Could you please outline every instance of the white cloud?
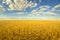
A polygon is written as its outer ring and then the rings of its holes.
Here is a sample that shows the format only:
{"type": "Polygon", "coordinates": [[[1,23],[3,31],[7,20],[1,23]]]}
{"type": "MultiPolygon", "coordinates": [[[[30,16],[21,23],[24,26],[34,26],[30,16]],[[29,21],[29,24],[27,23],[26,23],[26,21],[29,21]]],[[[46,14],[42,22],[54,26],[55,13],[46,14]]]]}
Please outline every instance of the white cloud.
{"type": "Polygon", "coordinates": [[[59,4],[55,6],[54,6],[53,10],[54,9],[60,8],[60,4],[59,4]]]}
{"type": "Polygon", "coordinates": [[[55,16],[58,15],[52,12],[46,12],[44,13],[51,16],[55,16]]]}
{"type": "Polygon", "coordinates": [[[56,13],[55,13],[48,9],[50,9],[50,6],[41,6],[39,7],[40,9],[39,10],[35,10],[35,9],[29,14],[30,16],[35,15],[43,15],[52,16],[56,16],[56,13]],[[50,11],[47,11],[48,10],[50,11]]]}
{"type": "Polygon", "coordinates": [[[4,12],[5,10],[3,6],[1,4],[0,6],[0,12],[4,12]]]}
{"type": "Polygon", "coordinates": [[[60,4],[57,5],[52,8],[52,11],[60,11],[60,4]]]}
{"type": "Polygon", "coordinates": [[[33,15],[38,15],[36,16],[43,14],[45,12],[41,11],[34,10],[28,15],[32,16],[33,15]]]}
{"type": "Polygon", "coordinates": [[[13,14],[20,14],[18,15],[26,14],[29,12],[18,12],[13,14]]]}
{"type": "Polygon", "coordinates": [[[40,6],[40,8],[49,8],[51,7],[46,5],[44,6],[40,6]]]}
{"type": "Polygon", "coordinates": [[[12,10],[23,10],[27,8],[28,7],[36,7],[37,3],[32,3],[32,1],[29,2],[29,4],[27,0],[13,0],[13,2],[10,0],[6,0],[2,3],[5,3],[9,5],[9,9],[12,10]]]}
{"type": "Polygon", "coordinates": [[[47,5],[43,6],[40,6],[40,11],[45,11],[49,9],[51,7],[49,6],[45,6],[47,5]]]}

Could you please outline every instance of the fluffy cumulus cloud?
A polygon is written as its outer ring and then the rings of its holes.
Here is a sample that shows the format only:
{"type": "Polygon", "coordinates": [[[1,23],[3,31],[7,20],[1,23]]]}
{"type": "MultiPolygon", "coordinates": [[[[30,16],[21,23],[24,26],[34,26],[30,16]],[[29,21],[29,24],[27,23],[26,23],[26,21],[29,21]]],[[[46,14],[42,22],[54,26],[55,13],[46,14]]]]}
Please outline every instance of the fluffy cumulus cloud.
{"type": "Polygon", "coordinates": [[[3,3],[6,3],[9,7],[10,10],[23,10],[27,8],[28,7],[36,7],[37,3],[32,3],[32,1],[28,2],[27,0],[3,0],[3,3]]]}
{"type": "Polygon", "coordinates": [[[59,4],[53,7],[55,8],[52,9],[56,9],[60,8],[60,4],[59,4]]]}
{"type": "Polygon", "coordinates": [[[30,15],[40,15],[44,13],[43,11],[39,12],[41,11],[34,10],[28,15],[32,16],[30,15]]]}
{"type": "Polygon", "coordinates": [[[5,9],[1,4],[0,6],[0,12],[4,12],[5,10],[5,9]]]}
{"type": "Polygon", "coordinates": [[[16,12],[18,13],[13,13],[16,14],[21,15],[28,14],[28,12],[16,12]]]}
{"type": "Polygon", "coordinates": [[[45,12],[46,15],[54,16],[58,15],[56,13],[49,11],[51,12],[45,12]]]}
{"type": "Polygon", "coordinates": [[[52,11],[60,11],[60,4],[57,5],[52,8],[52,11]]]}
{"type": "MultiPolygon", "coordinates": [[[[9,10],[24,10],[29,7],[36,7],[37,5],[37,3],[34,3],[31,1],[28,2],[27,0],[3,0],[3,3],[5,3],[9,6],[9,10]]],[[[56,16],[55,10],[56,11],[60,11],[59,8],[60,8],[60,4],[57,5],[52,8],[50,7],[52,6],[47,5],[41,6],[37,9],[33,9],[29,15],[47,15],[56,16]],[[38,11],[38,9],[39,9],[39,10],[38,11]],[[54,11],[54,12],[53,13],[53,11],[54,11]]],[[[19,12],[16,14],[25,14],[27,12],[19,12]]],[[[41,2],[43,0],[38,0],[41,2]]]]}
{"type": "Polygon", "coordinates": [[[51,7],[46,5],[44,6],[40,6],[40,11],[45,11],[51,7]]]}
{"type": "MultiPolygon", "coordinates": [[[[32,12],[29,14],[31,17],[32,15],[48,15],[48,16],[56,16],[57,14],[54,12],[50,11],[53,10],[53,9],[49,10],[51,8],[51,6],[41,6],[39,7],[39,10],[36,10],[36,9],[32,10],[32,12]]],[[[55,8],[54,9],[55,9],[55,8]]]]}

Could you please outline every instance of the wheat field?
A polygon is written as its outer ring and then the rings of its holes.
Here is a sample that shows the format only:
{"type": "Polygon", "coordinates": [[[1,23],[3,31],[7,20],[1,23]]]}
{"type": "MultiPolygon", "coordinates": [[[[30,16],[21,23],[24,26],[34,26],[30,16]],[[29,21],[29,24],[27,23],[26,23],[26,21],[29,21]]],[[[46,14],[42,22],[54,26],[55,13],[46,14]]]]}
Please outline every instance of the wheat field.
{"type": "Polygon", "coordinates": [[[60,40],[60,20],[0,20],[0,40],[60,40]]]}

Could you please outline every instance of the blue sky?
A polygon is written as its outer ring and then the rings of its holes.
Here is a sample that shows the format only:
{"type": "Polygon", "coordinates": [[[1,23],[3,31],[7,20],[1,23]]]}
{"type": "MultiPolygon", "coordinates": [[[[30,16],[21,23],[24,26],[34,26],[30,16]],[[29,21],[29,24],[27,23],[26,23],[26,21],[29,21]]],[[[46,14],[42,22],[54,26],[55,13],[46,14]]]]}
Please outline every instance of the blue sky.
{"type": "Polygon", "coordinates": [[[0,20],[10,19],[8,20],[13,19],[18,19],[16,20],[25,19],[33,19],[46,20],[60,20],[60,0],[0,0],[0,20]]]}

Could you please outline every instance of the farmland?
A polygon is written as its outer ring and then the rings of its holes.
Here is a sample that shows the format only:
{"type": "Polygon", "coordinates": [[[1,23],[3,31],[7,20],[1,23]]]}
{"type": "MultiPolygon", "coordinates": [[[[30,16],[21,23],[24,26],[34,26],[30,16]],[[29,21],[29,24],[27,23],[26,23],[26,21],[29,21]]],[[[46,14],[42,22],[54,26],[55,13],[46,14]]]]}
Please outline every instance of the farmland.
{"type": "Polygon", "coordinates": [[[0,40],[60,40],[60,20],[0,20],[0,40]]]}

